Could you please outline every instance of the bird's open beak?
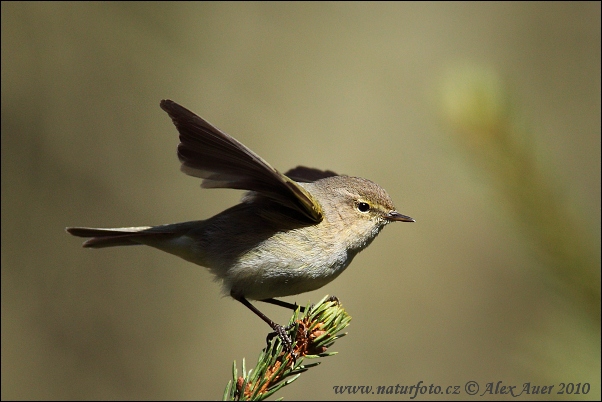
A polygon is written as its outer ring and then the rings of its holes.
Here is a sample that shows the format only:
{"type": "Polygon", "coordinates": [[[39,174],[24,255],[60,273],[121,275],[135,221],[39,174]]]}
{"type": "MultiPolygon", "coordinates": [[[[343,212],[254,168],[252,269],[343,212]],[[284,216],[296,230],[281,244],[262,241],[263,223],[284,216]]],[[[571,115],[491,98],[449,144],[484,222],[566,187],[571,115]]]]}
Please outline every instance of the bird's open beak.
{"type": "Polygon", "coordinates": [[[401,214],[394,210],[388,213],[385,217],[387,219],[391,221],[411,222],[415,222],[416,221],[412,218],[408,216],[401,214]]]}

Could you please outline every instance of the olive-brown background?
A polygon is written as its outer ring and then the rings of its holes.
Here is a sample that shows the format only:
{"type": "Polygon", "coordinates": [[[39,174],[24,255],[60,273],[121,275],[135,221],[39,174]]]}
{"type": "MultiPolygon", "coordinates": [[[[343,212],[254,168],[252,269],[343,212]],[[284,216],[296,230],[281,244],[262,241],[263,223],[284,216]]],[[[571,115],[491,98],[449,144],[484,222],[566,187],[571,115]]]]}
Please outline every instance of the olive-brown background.
{"type": "MultiPolygon", "coordinates": [[[[268,328],[238,303],[222,296],[207,270],[147,247],[83,250],[79,240],[64,233],[64,226],[135,226],[204,219],[237,202],[241,193],[231,190],[199,190],[199,181],[181,174],[175,152],[178,134],[158,102],[171,97],[231,134],[281,170],[302,164],[373,179],[389,191],[399,211],[415,218],[417,223],[392,225],[334,282],[319,290],[287,299],[303,304],[329,294],[337,295],[353,318],[348,336],[333,346],[339,355],[327,359],[276,395],[288,399],[346,399],[360,396],[334,394],[333,386],[414,384],[463,385],[468,381],[548,385],[566,382],[592,384],[586,399],[600,399],[600,324],[550,279],[545,262],[505,201],[505,191],[462,145],[442,113],[441,89],[459,65],[494,74],[509,92],[529,133],[534,155],[569,214],[556,217],[559,234],[568,221],[577,223],[593,252],[599,296],[600,226],[600,3],[151,3],[2,3],[2,399],[219,399],[230,375],[232,362],[246,356],[248,368],[254,364],[268,328]]],[[[274,306],[260,306],[271,318],[284,323],[290,314],[274,306]]],[[[410,399],[407,395],[363,395],[371,399],[410,399]]],[[[417,399],[449,399],[449,395],[422,395],[417,399]]]]}

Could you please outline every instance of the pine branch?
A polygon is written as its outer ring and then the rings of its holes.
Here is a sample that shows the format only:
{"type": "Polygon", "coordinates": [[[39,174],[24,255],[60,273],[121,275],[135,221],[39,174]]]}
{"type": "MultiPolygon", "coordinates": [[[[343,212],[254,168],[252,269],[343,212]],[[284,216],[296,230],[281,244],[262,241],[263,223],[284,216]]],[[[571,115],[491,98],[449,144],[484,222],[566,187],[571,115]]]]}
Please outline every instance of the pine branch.
{"type": "Polygon", "coordinates": [[[335,355],[338,352],[327,352],[328,348],[333,345],[336,340],[347,334],[338,334],[349,325],[351,318],[342,307],[337,299],[326,296],[315,306],[306,306],[304,315],[299,319],[300,309],[299,307],[291,317],[289,335],[294,340],[291,352],[285,352],[281,340],[277,336],[272,339],[268,347],[261,352],[256,367],[247,372],[244,357],[242,361],[242,373],[239,377],[235,361],[233,365],[233,379],[228,382],[223,395],[223,400],[238,400],[251,401],[264,400],[285,386],[293,382],[305,371],[320,364],[321,362],[303,364],[304,359],[311,359],[335,355]]]}

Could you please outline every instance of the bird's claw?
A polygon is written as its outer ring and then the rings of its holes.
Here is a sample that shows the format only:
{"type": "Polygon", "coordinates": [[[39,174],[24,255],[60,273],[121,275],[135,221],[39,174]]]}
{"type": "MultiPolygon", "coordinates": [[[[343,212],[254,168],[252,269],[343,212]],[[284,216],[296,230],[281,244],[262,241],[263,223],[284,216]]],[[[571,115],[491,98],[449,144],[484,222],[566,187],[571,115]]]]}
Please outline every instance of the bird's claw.
{"type": "Polygon", "coordinates": [[[293,359],[293,365],[296,360],[296,354],[293,349],[293,341],[288,333],[291,329],[295,327],[295,323],[292,323],[285,327],[281,325],[277,324],[274,325],[274,332],[269,333],[266,338],[267,348],[269,348],[271,342],[277,335],[283,345],[285,352],[290,353],[293,359]]]}

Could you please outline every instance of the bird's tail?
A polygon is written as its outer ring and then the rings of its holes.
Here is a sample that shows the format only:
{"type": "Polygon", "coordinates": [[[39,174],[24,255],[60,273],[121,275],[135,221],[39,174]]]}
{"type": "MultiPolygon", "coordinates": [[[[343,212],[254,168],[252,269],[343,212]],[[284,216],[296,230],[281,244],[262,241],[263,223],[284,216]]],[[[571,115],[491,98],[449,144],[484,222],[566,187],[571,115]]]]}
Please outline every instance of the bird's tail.
{"type": "Polygon", "coordinates": [[[114,228],[97,228],[75,227],[69,227],[65,230],[72,235],[79,237],[89,237],[91,238],[83,243],[83,247],[96,248],[100,248],[117,246],[136,245],[145,244],[144,238],[150,236],[156,237],[159,235],[173,236],[175,232],[169,231],[162,232],[154,231],[147,231],[153,227],[144,227],[114,228]]]}

